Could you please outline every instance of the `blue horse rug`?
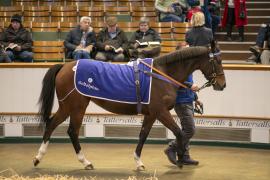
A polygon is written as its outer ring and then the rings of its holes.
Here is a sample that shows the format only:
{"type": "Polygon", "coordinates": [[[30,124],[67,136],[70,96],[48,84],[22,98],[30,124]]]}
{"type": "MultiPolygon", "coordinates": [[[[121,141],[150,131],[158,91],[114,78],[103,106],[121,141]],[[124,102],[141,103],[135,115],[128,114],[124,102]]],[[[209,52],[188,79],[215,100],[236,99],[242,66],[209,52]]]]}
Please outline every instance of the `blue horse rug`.
{"type": "MultiPolygon", "coordinates": [[[[124,103],[133,104],[137,104],[137,100],[134,68],[132,65],[126,64],[115,64],[92,60],[86,59],[78,60],[76,65],[74,68],[75,71],[74,82],[76,90],[83,95],[95,98],[124,103]]],[[[153,72],[150,68],[139,62],[138,67],[140,70],[139,74],[140,86],[141,104],[150,104],[150,99],[152,77],[142,72],[143,71],[148,71],[153,72]]],[[[148,58],[143,60],[147,63],[152,66],[153,59],[148,58]]]]}

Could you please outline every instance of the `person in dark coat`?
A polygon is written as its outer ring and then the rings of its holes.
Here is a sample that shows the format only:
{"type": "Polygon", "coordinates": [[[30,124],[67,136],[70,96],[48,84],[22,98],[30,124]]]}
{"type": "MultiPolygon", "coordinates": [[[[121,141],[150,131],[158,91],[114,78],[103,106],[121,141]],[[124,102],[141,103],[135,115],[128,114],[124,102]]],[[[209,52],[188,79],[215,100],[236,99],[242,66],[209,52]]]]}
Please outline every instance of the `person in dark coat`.
{"type": "Polygon", "coordinates": [[[6,56],[4,56],[7,62],[16,61],[27,62],[31,62],[33,61],[32,44],[33,43],[30,32],[25,29],[22,24],[22,19],[20,15],[16,14],[11,17],[11,23],[9,27],[3,32],[0,35],[0,43],[3,48],[5,55],[6,56]]]}
{"type": "Polygon", "coordinates": [[[161,50],[160,45],[161,39],[159,34],[155,30],[150,27],[149,26],[149,18],[145,17],[142,17],[140,20],[139,25],[139,29],[133,33],[130,39],[129,44],[130,49],[129,52],[131,57],[136,58],[151,58],[159,56],[161,50]],[[146,43],[149,45],[145,45],[141,46],[140,43],[146,43]]]}
{"type": "Polygon", "coordinates": [[[91,18],[86,16],[82,16],[80,20],[80,24],[74,29],[69,32],[64,42],[65,48],[67,49],[66,56],[68,58],[72,58],[76,60],[81,59],[90,59],[90,55],[93,51],[94,49],[93,48],[96,42],[96,35],[91,26],[91,18]]]}
{"type": "Polygon", "coordinates": [[[96,45],[97,49],[97,53],[95,58],[96,60],[107,61],[120,62],[127,61],[128,45],[128,40],[126,36],[124,31],[117,27],[117,21],[116,17],[108,17],[106,20],[106,27],[99,32],[97,37],[97,41],[96,45]]]}
{"type": "Polygon", "coordinates": [[[231,32],[232,34],[232,28],[235,24],[237,26],[239,33],[239,41],[244,41],[244,26],[247,25],[247,17],[246,4],[246,0],[225,0],[225,5],[223,17],[222,22],[222,27],[226,27],[227,35],[226,39],[229,41],[232,41],[231,32]]]}

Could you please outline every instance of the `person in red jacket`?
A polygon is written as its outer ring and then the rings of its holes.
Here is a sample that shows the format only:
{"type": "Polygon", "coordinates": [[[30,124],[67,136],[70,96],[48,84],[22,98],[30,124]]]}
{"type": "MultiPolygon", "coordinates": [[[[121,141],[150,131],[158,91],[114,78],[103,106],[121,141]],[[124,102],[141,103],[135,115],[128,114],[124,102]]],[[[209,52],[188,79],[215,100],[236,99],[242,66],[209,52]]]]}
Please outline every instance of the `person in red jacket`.
{"type": "Polygon", "coordinates": [[[239,34],[239,41],[244,41],[244,26],[247,25],[247,17],[246,4],[246,0],[225,0],[225,7],[222,22],[222,27],[226,27],[227,35],[227,40],[230,41],[232,40],[231,36],[232,30],[232,28],[235,24],[238,28],[239,34]]]}

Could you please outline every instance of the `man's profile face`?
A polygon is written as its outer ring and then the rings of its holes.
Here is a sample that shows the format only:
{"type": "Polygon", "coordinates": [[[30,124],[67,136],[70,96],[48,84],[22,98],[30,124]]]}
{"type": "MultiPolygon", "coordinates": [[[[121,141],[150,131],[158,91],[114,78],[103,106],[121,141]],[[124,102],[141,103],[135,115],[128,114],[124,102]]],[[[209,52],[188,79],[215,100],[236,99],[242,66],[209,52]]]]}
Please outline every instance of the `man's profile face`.
{"type": "Polygon", "coordinates": [[[16,21],[12,21],[11,24],[12,27],[15,31],[19,29],[21,25],[20,22],[16,21]]]}
{"type": "Polygon", "coordinates": [[[89,28],[91,23],[90,20],[86,19],[84,19],[84,20],[80,22],[80,26],[81,30],[86,31],[88,31],[89,28]]]}

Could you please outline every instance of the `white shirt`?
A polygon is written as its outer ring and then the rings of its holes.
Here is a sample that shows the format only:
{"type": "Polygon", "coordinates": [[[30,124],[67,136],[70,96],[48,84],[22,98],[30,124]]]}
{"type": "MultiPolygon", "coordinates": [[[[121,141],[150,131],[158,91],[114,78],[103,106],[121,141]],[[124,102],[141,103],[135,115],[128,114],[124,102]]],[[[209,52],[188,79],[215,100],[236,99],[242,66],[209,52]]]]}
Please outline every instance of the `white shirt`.
{"type": "Polygon", "coordinates": [[[234,0],[228,0],[228,7],[233,8],[234,8],[234,0]]]}

